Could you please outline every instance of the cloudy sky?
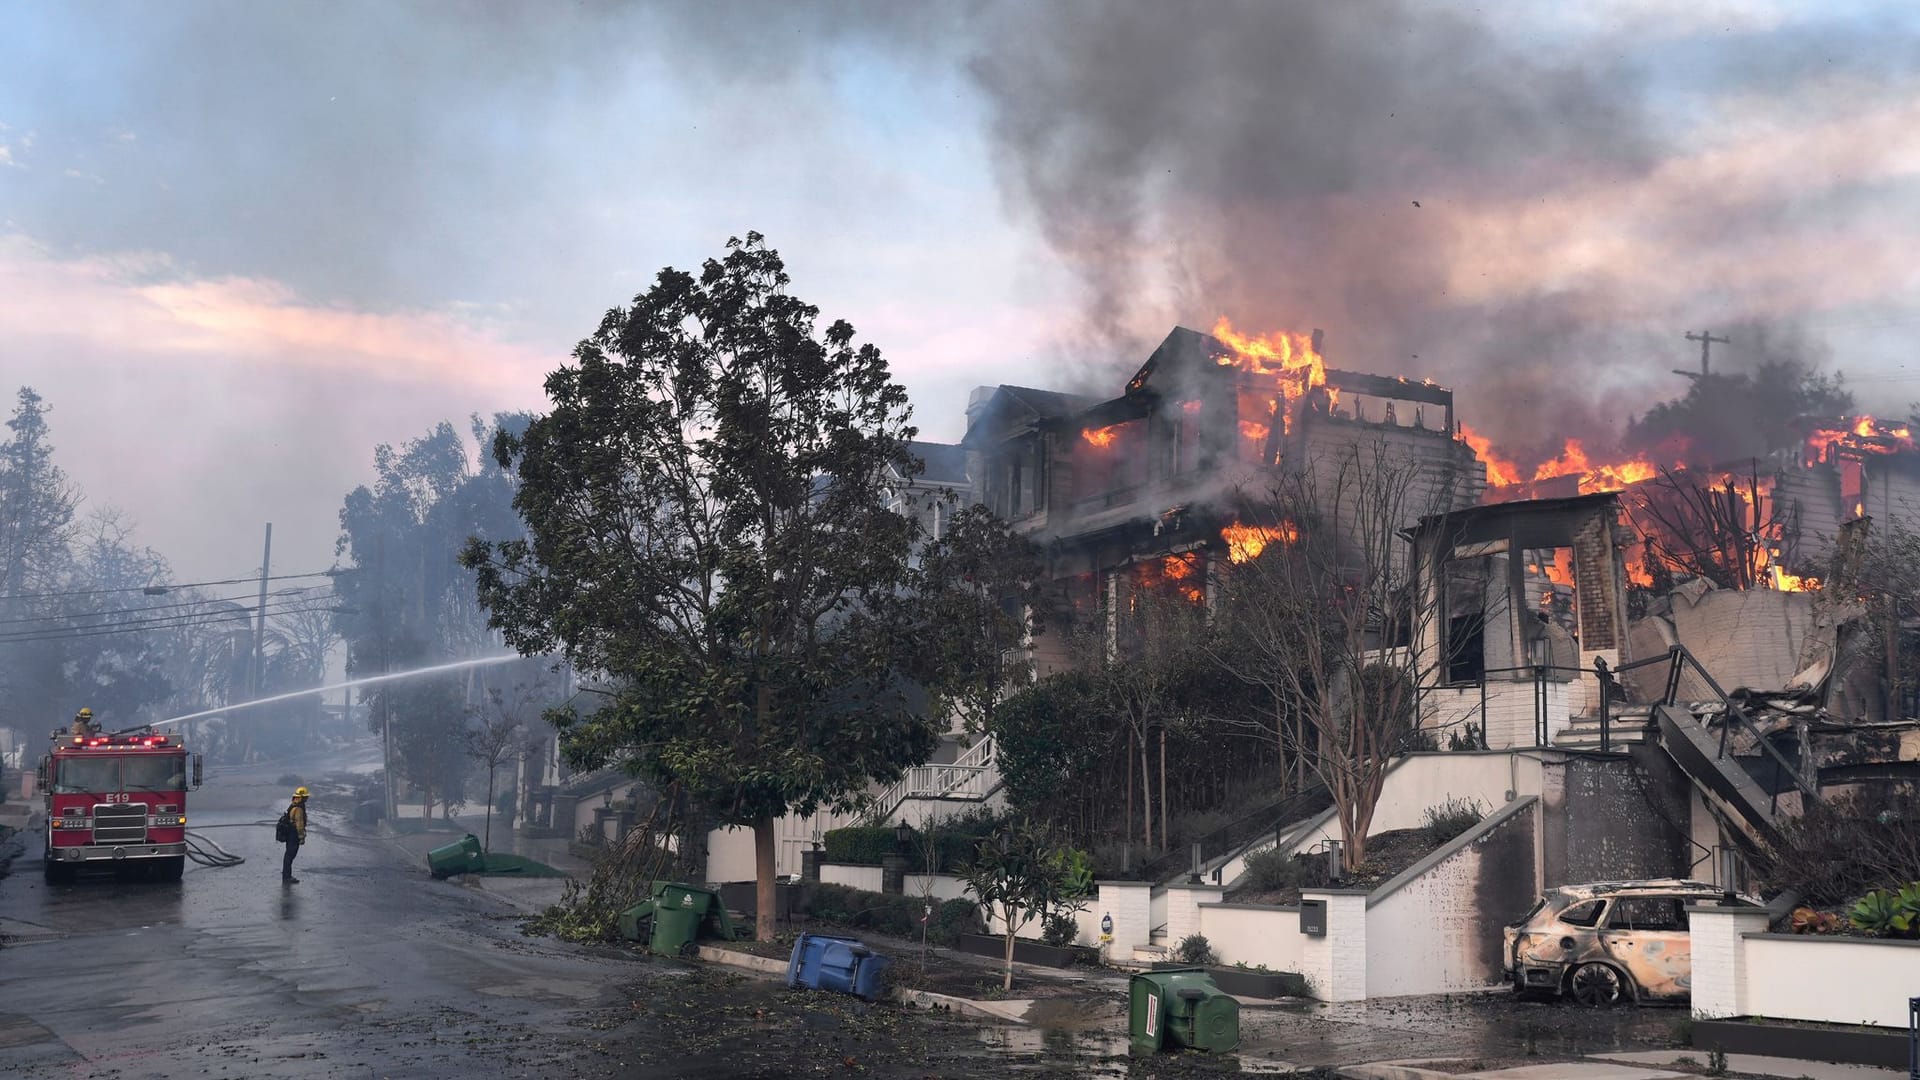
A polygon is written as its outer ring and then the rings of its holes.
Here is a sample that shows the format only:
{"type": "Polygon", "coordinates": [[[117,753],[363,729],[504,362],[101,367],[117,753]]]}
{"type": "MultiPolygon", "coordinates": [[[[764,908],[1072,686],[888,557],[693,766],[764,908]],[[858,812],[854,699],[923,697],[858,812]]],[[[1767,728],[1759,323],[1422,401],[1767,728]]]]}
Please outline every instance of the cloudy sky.
{"type": "Polygon", "coordinates": [[[1753,362],[1762,339],[1838,366],[1867,405],[1902,411],[1920,396],[1910,345],[1920,326],[1920,10],[1909,4],[1721,2],[1240,2],[858,4],[46,3],[0,3],[0,375],[47,398],[61,461],[94,504],[122,507],[186,580],[233,576],[257,565],[260,523],[275,522],[276,569],[315,570],[330,563],[341,495],[369,476],[372,448],[478,412],[541,406],[540,382],[606,309],[639,292],[662,265],[691,266],[753,228],[786,256],[799,294],[852,323],[890,356],[930,438],[957,438],[968,387],[1001,381],[1112,393],[1172,324],[1323,329],[1336,366],[1437,378],[1462,390],[1462,415],[1527,458],[1575,432],[1597,440],[1679,385],[1668,369],[1698,362],[1684,330],[1733,332],[1723,363],[1753,362]]]}

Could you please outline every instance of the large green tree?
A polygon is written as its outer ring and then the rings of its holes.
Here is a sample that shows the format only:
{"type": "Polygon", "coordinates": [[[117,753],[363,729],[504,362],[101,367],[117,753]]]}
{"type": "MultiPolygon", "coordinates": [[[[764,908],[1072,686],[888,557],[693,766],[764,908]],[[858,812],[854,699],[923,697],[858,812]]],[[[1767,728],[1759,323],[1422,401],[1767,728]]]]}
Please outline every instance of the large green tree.
{"type": "MultiPolygon", "coordinates": [[[[499,541],[524,535],[513,505],[513,476],[483,451],[500,432],[520,432],[529,420],[524,414],[503,413],[488,423],[475,418],[470,429],[481,453],[448,422],[398,447],[383,445],[374,450],[375,482],[348,493],[341,508],[338,552],[349,560],[351,572],[339,575],[337,587],[342,603],[335,625],[347,645],[347,672],[357,676],[394,672],[485,655],[499,648],[474,602],[473,574],[459,565],[460,550],[471,537],[499,541]]],[[[478,679],[466,679],[450,701],[442,684],[425,689],[397,681],[373,686],[366,695],[370,728],[378,734],[390,726],[396,766],[420,792],[426,814],[435,800],[458,802],[469,763],[464,750],[468,710],[482,699],[478,679]]]]}
{"type": "Polygon", "coordinates": [[[755,233],[694,274],[668,268],[628,307],[614,309],[545,384],[553,409],[520,434],[500,437],[496,453],[521,479],[515,503],[530,530],[528,540],[471,544],[464,561],[479,572],[480,597],[511,644],[528,654],[561,649],[580,674],[604,684],[609,696],[601,709],[563,722],[564,751],[577,767],[617,762],[662,784],[679,784],[720,821],[754,830],[760,937],[772,937],[775,818],[858,804],[871,783],[892,781],[933,750],[937,727],[912,704],[902,678],[916,634],[899,623],[915,607],[891,602],[917,585],[912,556],[921,537],[915,520],[885,509],[890,473],[914,476],[908,399],[875,346],[858,343],[844,320],[818,330],[819,310],[790,295],[783,262],[755,233]]]}

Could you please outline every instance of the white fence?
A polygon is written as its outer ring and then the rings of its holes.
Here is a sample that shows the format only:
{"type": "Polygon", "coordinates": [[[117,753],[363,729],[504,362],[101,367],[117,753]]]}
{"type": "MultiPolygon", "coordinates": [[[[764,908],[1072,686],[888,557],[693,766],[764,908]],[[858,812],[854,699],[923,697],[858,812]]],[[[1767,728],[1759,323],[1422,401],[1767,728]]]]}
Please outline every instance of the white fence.
{"type": "Polygon", "coordinates": [[[1743,1016],[1902,1028],[1908,1025],[1908,999],[1920,995],[1920,942],[1812,935],[1781,935],[1765,933],[1770,917],[1759,909],[1702,907],[1689,908],[1693,956],[1692,1015],[1707,1019],[1743,1016]]]}

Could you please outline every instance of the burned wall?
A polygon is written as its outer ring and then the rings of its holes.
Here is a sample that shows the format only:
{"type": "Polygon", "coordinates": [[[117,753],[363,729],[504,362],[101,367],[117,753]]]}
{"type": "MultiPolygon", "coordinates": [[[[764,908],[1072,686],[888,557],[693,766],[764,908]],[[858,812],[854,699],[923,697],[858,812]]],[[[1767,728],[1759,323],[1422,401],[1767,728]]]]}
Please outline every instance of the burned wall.
{"type": "Polygon", "coordinates": [[[1689,835],[1690,791],[1687,781],[1656,748],[1637,748],[1630,758],[1577,754],[1545,766],[1543,782],[1546,827],[1542,837],[1543,872],[1546,887],[1601,881],[1688,876],[1696,858],[1707,853],[1694,851],[1689,835]]]}
{"type": "Polygon", "coordinates": [[[1502,981],[1503,925],[1525,912],[1538,895],[1534,856],[1539,804],[1531,798],[1505,805],[1487,822],[1410,870],[1407,879],[1383,887],[1368,899],[1368,996],[1435,993],[1486,987],[1502,981]]]}

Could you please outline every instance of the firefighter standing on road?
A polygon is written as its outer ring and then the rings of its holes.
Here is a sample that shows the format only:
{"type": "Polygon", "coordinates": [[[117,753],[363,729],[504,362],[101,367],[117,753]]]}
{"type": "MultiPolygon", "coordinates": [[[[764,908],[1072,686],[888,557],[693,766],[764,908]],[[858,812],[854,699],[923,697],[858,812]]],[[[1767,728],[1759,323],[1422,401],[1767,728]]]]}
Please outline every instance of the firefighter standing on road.
{"type": "Polygon", "coordinates": [[[293,877],[292,868],[298,852],[304,842],[307,825],[306,803],[309,796],[308,788],[302,786],[296,788],[285,816],[292,827],[285,839],[285,851],[283,859],[283,883],[297,883],[299,879],[293,877]]]}

